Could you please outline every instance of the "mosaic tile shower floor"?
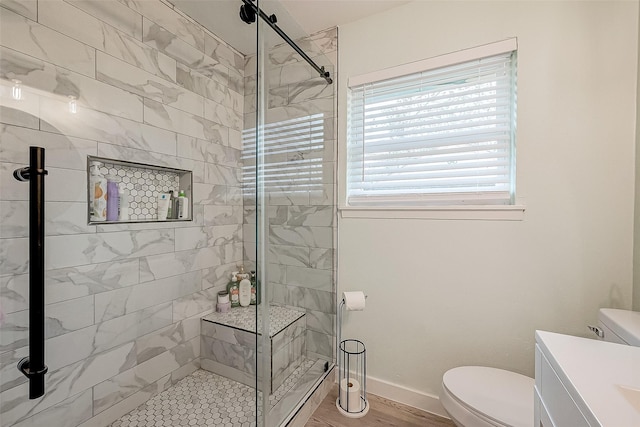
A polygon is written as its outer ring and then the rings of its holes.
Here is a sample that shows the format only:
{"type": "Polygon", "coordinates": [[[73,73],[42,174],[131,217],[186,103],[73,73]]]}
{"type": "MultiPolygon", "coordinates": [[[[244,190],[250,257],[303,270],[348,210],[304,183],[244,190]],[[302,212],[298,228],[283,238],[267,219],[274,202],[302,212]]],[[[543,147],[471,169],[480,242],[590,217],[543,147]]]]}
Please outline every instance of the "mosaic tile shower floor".
{"type": "MultiPolygon", "coordinates": [[[[144,404],[125,415],[110,425],[112,427],[143,427],[204,426],[249,427],[255,426],[256,395],[253,388],[205,370],[199,370],[184,378],[168,389],[155,396],[144,404]]],[[[305,360],[277,390],[270,397],[270,407],[275,406],[315,362],[311,360],[305,360]]]]}

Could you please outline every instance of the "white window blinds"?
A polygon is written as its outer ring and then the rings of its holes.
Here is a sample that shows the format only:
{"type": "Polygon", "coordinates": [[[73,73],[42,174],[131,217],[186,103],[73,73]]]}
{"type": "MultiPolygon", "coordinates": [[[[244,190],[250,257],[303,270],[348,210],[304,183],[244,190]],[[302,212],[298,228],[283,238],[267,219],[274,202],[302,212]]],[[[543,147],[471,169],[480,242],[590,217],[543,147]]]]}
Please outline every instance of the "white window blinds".
{"type": "MultiPolygon", "coordinates": [[[[325,134],[324,113],[318,113],[268,124],[264,125],[263,142],[264,165],[261,171],[265,174],[262,178],[265,191],[272,195],[279,194],[291,196],[297,194],[307,194],[312,191],[323,190],[323,159],[325,134]]],[[[242,179],[244,196],[255,196],[256,186],[256,128],[243,130],[242,179]]]]}
{"type": "Polygon", "coordinates": [[[516,50],[379,81],[353,85],[349,90],[347,168],[347,203],[351,206],[396,206],[476,204],[512,204],[515,188],[514,151],[516,93],[515,89],[516,63],[516,50]]]}

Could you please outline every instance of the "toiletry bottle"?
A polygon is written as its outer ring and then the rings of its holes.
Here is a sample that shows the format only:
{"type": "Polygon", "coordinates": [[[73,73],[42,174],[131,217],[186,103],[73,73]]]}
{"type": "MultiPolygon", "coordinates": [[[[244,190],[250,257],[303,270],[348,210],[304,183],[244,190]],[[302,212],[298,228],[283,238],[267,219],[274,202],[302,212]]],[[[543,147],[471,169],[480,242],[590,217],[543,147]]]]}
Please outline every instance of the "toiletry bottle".
{"type": "Polygon", "coordinates": [[[239,296],[238,277],[237,279],[238,272],[236,271],[232,273],[231,280],[228,285],[227,289],[232,308],[240,306],[239,296]]]}
{"type": "Polygon", "coordinates": [[[161,221],[167,220],[167,216],[169,208],[170,202],[170,196],[167,192],[158,194],[157,215],[158,220],[161,221]]]}
{"type": "Polygon", "coordinates": [[[178,217],[179,205],[178,195],[177,191],[173,190],[170,191],[171,196],[172,210],[172,219],[177,219],[178,217]]]}
{"type": "Polygon", "coordinates": [[[174,213],[175,215],[174,208],[174,200],[173,191],[171,191],[167,194],[169,194],[169,202],[167,214],[167,219],[174,219],[174,213]]]}
{"type": "Polygon", "coordinates": [[[92,162],[90,168],[91,172],[90,181],[90,213],[91,211],[90,220],[93,221],[105,221],[107,214],[107,181],[102,174],[100,170],[102,163],[98,162],[92,162]]]}
{"type": "Polygon", "coordinates": [[[180,206],[183,201],[178,195],[175,199],[175,210],[174,215],[176,219],[179,219],[180,217],[181,206],[180,206]]]}
{"type": "Polygon", "coordinates": [[[119,200],[118,187],[117,183],[113,177],[109,176],[107,178],[107,213],[106,217],[107,221],[118,221],[118,212],[119,200]]]}
{"type": "Polygon", "coordinates": [[[239,300],[240,306],[245,307],[249,306],[251,301],[251,283],[249,279],[246,274],[240,281],[238,286],[239,290],[239,300]]]}
{"type": "Polygon", "coordinates": [[[217,303],[229,303],[229,298],[228,291],[224,290],[223,291],[219,291],[217,295],[217,303]]]}
{"type": "Polygon", "coordinates": [[[118,221],[129,221],[129,195],[127,191],[123,188],[123,184],[120,184],[118,188],[119,188],[118,195],[119,193],[119,202],[118,221]]]}
{"type": "Polygon", "coordinates": [[[258,287],[258,283],[256,273],[256,271],[251,271],[250,273],[251,291],[251,300],[250,304],[255,305],[260,303],[258,287]]]}
{"type": "Polygon", "coordinates": [[[219,292],[218,293],[217,299],[216,310],[217,312],[224,313],[228,312],[231,306],[229,299],[229,296],[228,291],[221,291],[219,292]]]}
{"type": "Polygon", "coordinates": [[[189,211],[188,213],[189,207],[189,201],[185,194],[184,190],[180,190],[179,192],[178,199],[179,200],[178,207],[178,219],[187,219],[189,216],[189,211]]]}

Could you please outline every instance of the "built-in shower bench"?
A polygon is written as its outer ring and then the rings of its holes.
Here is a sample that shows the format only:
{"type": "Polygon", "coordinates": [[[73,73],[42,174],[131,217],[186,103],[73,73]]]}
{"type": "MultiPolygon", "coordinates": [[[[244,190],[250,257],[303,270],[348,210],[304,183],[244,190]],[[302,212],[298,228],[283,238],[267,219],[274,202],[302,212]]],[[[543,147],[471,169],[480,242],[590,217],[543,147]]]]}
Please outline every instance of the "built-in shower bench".
{"type": "MultiPolygon", "coordinates": [[[[258,331],[262,331],[262,318],[256,323],[256,306],[232,308],[228,313],[212,313],[202,318],[201,323],[201,367],[207,370],[255,388],[256,380],[256,361],[261,378],[262,359],[262,351],[259,343],[256,351],[256,341],[261,339],[261,333],[256,334],[256,326],[258,331]]],[[[279,306],[270,306],[269,312],[270,363],[271,369],[270,393],[277,389],[302,362],[306,349],[306,313],[301,311],[279,306]]]]}

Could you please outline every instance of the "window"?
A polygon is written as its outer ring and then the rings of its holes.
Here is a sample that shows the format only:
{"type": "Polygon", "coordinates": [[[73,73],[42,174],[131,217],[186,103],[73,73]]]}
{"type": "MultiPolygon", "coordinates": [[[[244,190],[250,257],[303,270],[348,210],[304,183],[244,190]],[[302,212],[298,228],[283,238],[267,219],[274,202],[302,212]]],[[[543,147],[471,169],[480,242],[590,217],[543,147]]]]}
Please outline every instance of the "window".
{"type": "MultiPolygon", "coordinates": [[[[268,124],[264,126],[264,139],[263,152],[265,159],[262,171],[264,175],[262,179],[265,191],[272,195],[291,196],[305,194],[323,189],[323,161],[325,130],[323,113],[318,113],[268,124]]],[[[243,131],[243,151],[242,155],[243,165],[242,172],[243,192],[244,196],[255,196],[256,186],[256,129],[252,128],[243,131]]]]}
{"type": "Polygon", "coordinates": [[[446,205],[514,205],[515,183],[516,41],[511,39],[350,79],[347,133],[347,206],[395,206],[400,207],[446,205]]]}

